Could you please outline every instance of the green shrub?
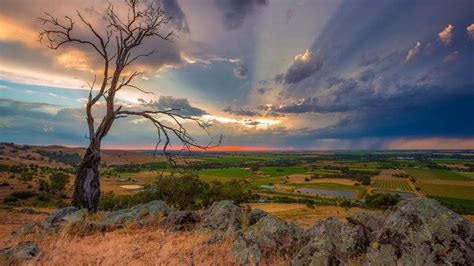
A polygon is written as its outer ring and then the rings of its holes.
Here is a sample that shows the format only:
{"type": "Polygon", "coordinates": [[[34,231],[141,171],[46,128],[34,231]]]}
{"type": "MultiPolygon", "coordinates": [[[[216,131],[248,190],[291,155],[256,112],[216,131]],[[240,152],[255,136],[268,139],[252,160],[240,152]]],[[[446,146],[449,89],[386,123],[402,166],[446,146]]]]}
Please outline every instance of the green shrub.
{"type": "Polygon", "coordinates": [[[49,186],[51,191],[54,192],[59,192],[65,189],[66,186],[69,182],[69,176],[65,173],[61,172],[57,172],[52,174],[51,174],[49,178],[49,186]]]}
{"type": "Polygon", "coordinates": [[[39,179],[39,191],[49,191],[49,183],[44,179],[39,179]]]}
{"type": "Polygon", "coordinates": [[[9,203],[18,202],[19,200],[19,199],[10,195],[11,196],[8,196],[3,199],[3,203],[9,203]]]}
{"type": "Polygon", "coordinates": [[[133,195],[116,195],[112,192],[107,192],[102,194],[99,202],[99,209],[104,210],[114,210],[128,208],[141,203],[145,203],[154,200],[163,200],[172,207],[180,209],[194,209],[208,206],[217,201],[224,200],[232,200],[237,204],[243,202],[247,202],[256,197],[249,190],[245,188],[245,182],[240,180],[231,180],[224,183],[218,181],[214,181],[210,183],[203,182],[195,175],[188,173],[178,176],[167,176],[159,177],[157,181],[152,185],[146,186],[144,190],[133,195]]]}
{"type": "Polygon", "coordinates": [[[12,193],[9,195],[18,199],[27,199],[36,196],[36,193],[32,191],[16,191],[12,193]]]}
{"type": "Polygon", "coordinates": [[[367,195],[365,199],[366,201],[365,205],[370,208],[374,208],[385,209],[395,205],[399,202],[401,198],[398,194],[393,195],[388,193],[376,193],[372,195],[367,195]]]}
{"type": "Polygon", "coordinates": [[[20,175],[19,180],[26,183],[33,180],[34,174],[33,172],[22,172],[20,175]]]}

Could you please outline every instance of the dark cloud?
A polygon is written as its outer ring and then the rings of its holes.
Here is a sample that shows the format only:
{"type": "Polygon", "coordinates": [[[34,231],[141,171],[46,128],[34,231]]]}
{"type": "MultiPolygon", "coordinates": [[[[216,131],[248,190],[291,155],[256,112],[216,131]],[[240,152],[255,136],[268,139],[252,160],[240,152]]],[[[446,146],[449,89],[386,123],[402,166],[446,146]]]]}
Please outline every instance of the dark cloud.
{"type": "Polygon", "coordinates": [[[369,69],[368,69],[364,71],[360,74],[359,79],[361,81],[366,82],[372,80],[374,77],[375,79],[375,72],[373,70],[369,69]]]}
{"type": "Polygon", "coordinates": [[[170,25],[174,28],[180,31],[184,32],[189,33],[190,29],[185,15],[182,10],[177,0],[158,0],[158,3],[161,4],[167,16],[171,16],[172,18],[170,22],[170,25]]]}
{"type": "Polygon", "coordinates": [[[399,136],[416,137],[436,136],[461,137],[471,136],[474,131],[474,124],[471,120],[474,115],[474,93],[472,89],[474,85],[470,84],[459,88],[425,87],[412,87],[400,88],[401,92],[396,95],[382,97],[373,95],[370,97],[366,97],[366,101],[360,101],[359,104],[370,104],[364,108],[355,108],[343,119],[335,125],[326,128],[313,131],[311,135],[318,138],[349,138],[372,137],[395,137],[399,136]]]}
{"type": "Polygon", "coordinates": [[[156,110],[160,110],[177,109],[177,113],[188,116],[200,116],[208,114],[207,112],[201,109],[192,106],[186,98],[175,98],[171,96],[161,96],[157,101],[150,101],[148,102],[142,99],[139,99],[140,102],[142,102],[143,106],[148,107],[154,108],[156,110]]]}
{"type": "Polygon", "coordinates": [[[297,83],[309,77],[322,68],[323,64],[323,60],[320,53],[315,54],[308,50],[305,51],[305,52],[296,56],[287,70],[286,73],[277,75],[275,78],[275,82],[291,84],[297,83]]]}
{"type": "Polygon", "coordinates": [[[263,95],[267,92],[271,90],[272,90],[272,88],[262,87],[260,88],[258,88],[257,91],[259,94],[263,95]]]}
{"type": "Polygon", "coordinates": [[[371,53],[363,55],[363,56],[359,63],[359,66],[369,66],[373,64],[376,64],[380,59],[378,54],[376,53],[371,53]]]}
{"type": "Polygon", "coordinates": [[[226,29],[231,30],[239,28],[243,23],[246,17],[254,12],[259,8],[268,5],[268,0],[215,0],[215,3],[218,9],[222,14],[223,23],[226,29]]]}
{"type": "Polygon", "coordinates": [[[233,73],[234,71],[234,76],[241,79],[245,78],[247,76],[248,70],[243,64],[239,62],[239,64],[238,62],[234,68],[233,73]]]}
{"type": "Polygon", "coordinates": [[[238,110],[232,109],[231,107],[227,107],[222,110],[230,114],[241,116],[259,116],[260,114],[260,113],[249,110],[240,109],[238,110]]]}
{"type": "Polygon", "coordinates": [[[42,103],[37,103],[14,101],[6,99],[0,99],[0,112],[2,115],[2,121],[0,124],[0,130],[2,133],[2,140],[20,143],[36,144],[55,143],[71,144],[72,143],[85,143],[86,124],[82,110],[78,109],[66,108],[61,106],[42,103]]]}

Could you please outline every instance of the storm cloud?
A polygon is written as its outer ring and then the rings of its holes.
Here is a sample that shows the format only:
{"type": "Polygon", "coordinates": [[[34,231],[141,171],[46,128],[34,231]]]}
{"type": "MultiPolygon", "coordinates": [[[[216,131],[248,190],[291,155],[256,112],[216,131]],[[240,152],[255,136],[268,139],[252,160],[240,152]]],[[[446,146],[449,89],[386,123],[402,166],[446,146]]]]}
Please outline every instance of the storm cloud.
{"type": "Polygon", "coordinates": [[[158,3],[161,4],[166,14],[166,15],[171,17],[170,23],[172,27],[180,31],[184,32],[189,33],[190,31],[186,16],[185,15],[180,6],[177,0],[158,0],[158,3]]]}
{"type": "Polygon", "coordinates": [[[296,55],[294,59],[287,70],[284,74],[277,75],[276,81],[281,83],[284,82],[290,84],[297,83],[309,77],[319,70],[323,67],[323,61],[322,56],[318,53],[314,54],[307,49],[304,53],[296,55]]]}
{"type": "Polygon", "coordinates": [[[189,116],[200,116],[208,114],[207,112],[199,108],[191,106],[187,98],[177,98],[170,96],[160,96],[157,101],[150,101],[148,102],[142,99],[138,100],[146,107],[150,107],[156,110],[165,110],[176,109],[176,112],[182,115],[189,116]]]}
{"type": "Polygon", "coordinates": [[[227,107],[223,109],[224,112],[235,115],[242,116],[257,116],[262,115],[259,113],[254,111],[241,109],[234,109],[230,107],[227,107]]]}
{"type": "Polygon", "coordinates": [[[218,9],[221,13],[221,15],[224,27],[229,30],[233,30],[239,28],[244,22],[246,17],[252,14],[260,8],[268,5],[268,0],[215,0],[215,4],[218,9]]]}

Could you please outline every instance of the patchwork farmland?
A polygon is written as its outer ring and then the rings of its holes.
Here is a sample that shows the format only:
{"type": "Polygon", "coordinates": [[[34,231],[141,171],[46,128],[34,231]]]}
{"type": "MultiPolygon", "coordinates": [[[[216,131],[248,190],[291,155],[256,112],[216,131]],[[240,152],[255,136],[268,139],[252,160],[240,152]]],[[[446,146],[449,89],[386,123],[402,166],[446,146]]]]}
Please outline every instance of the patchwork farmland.
{"type": "Polygon", "coordinates": [[[408,182],[409,181],[401,180],[396,180],[382,179],[378,179],[373,182],[372,187],[380,189],[389,190],[411,191],[413,191],[410,186],[408,182]]]}

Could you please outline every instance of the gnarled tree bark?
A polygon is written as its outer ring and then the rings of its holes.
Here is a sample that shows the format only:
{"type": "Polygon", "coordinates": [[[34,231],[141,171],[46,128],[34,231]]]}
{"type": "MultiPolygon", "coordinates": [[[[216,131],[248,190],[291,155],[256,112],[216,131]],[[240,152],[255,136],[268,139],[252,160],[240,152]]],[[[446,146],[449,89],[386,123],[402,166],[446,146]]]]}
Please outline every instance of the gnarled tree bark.
{"type": "Polygon", "coordinates": [[[101,158],[100,155],[100,147],[95,147],[95,145],[90,145],[87,149],[80,165],[77,170],[74,188],[72,204],[79,208],[85,207],[91,212],[95,212],[98,206],[100,195],[99,166],[101,158]]]}

